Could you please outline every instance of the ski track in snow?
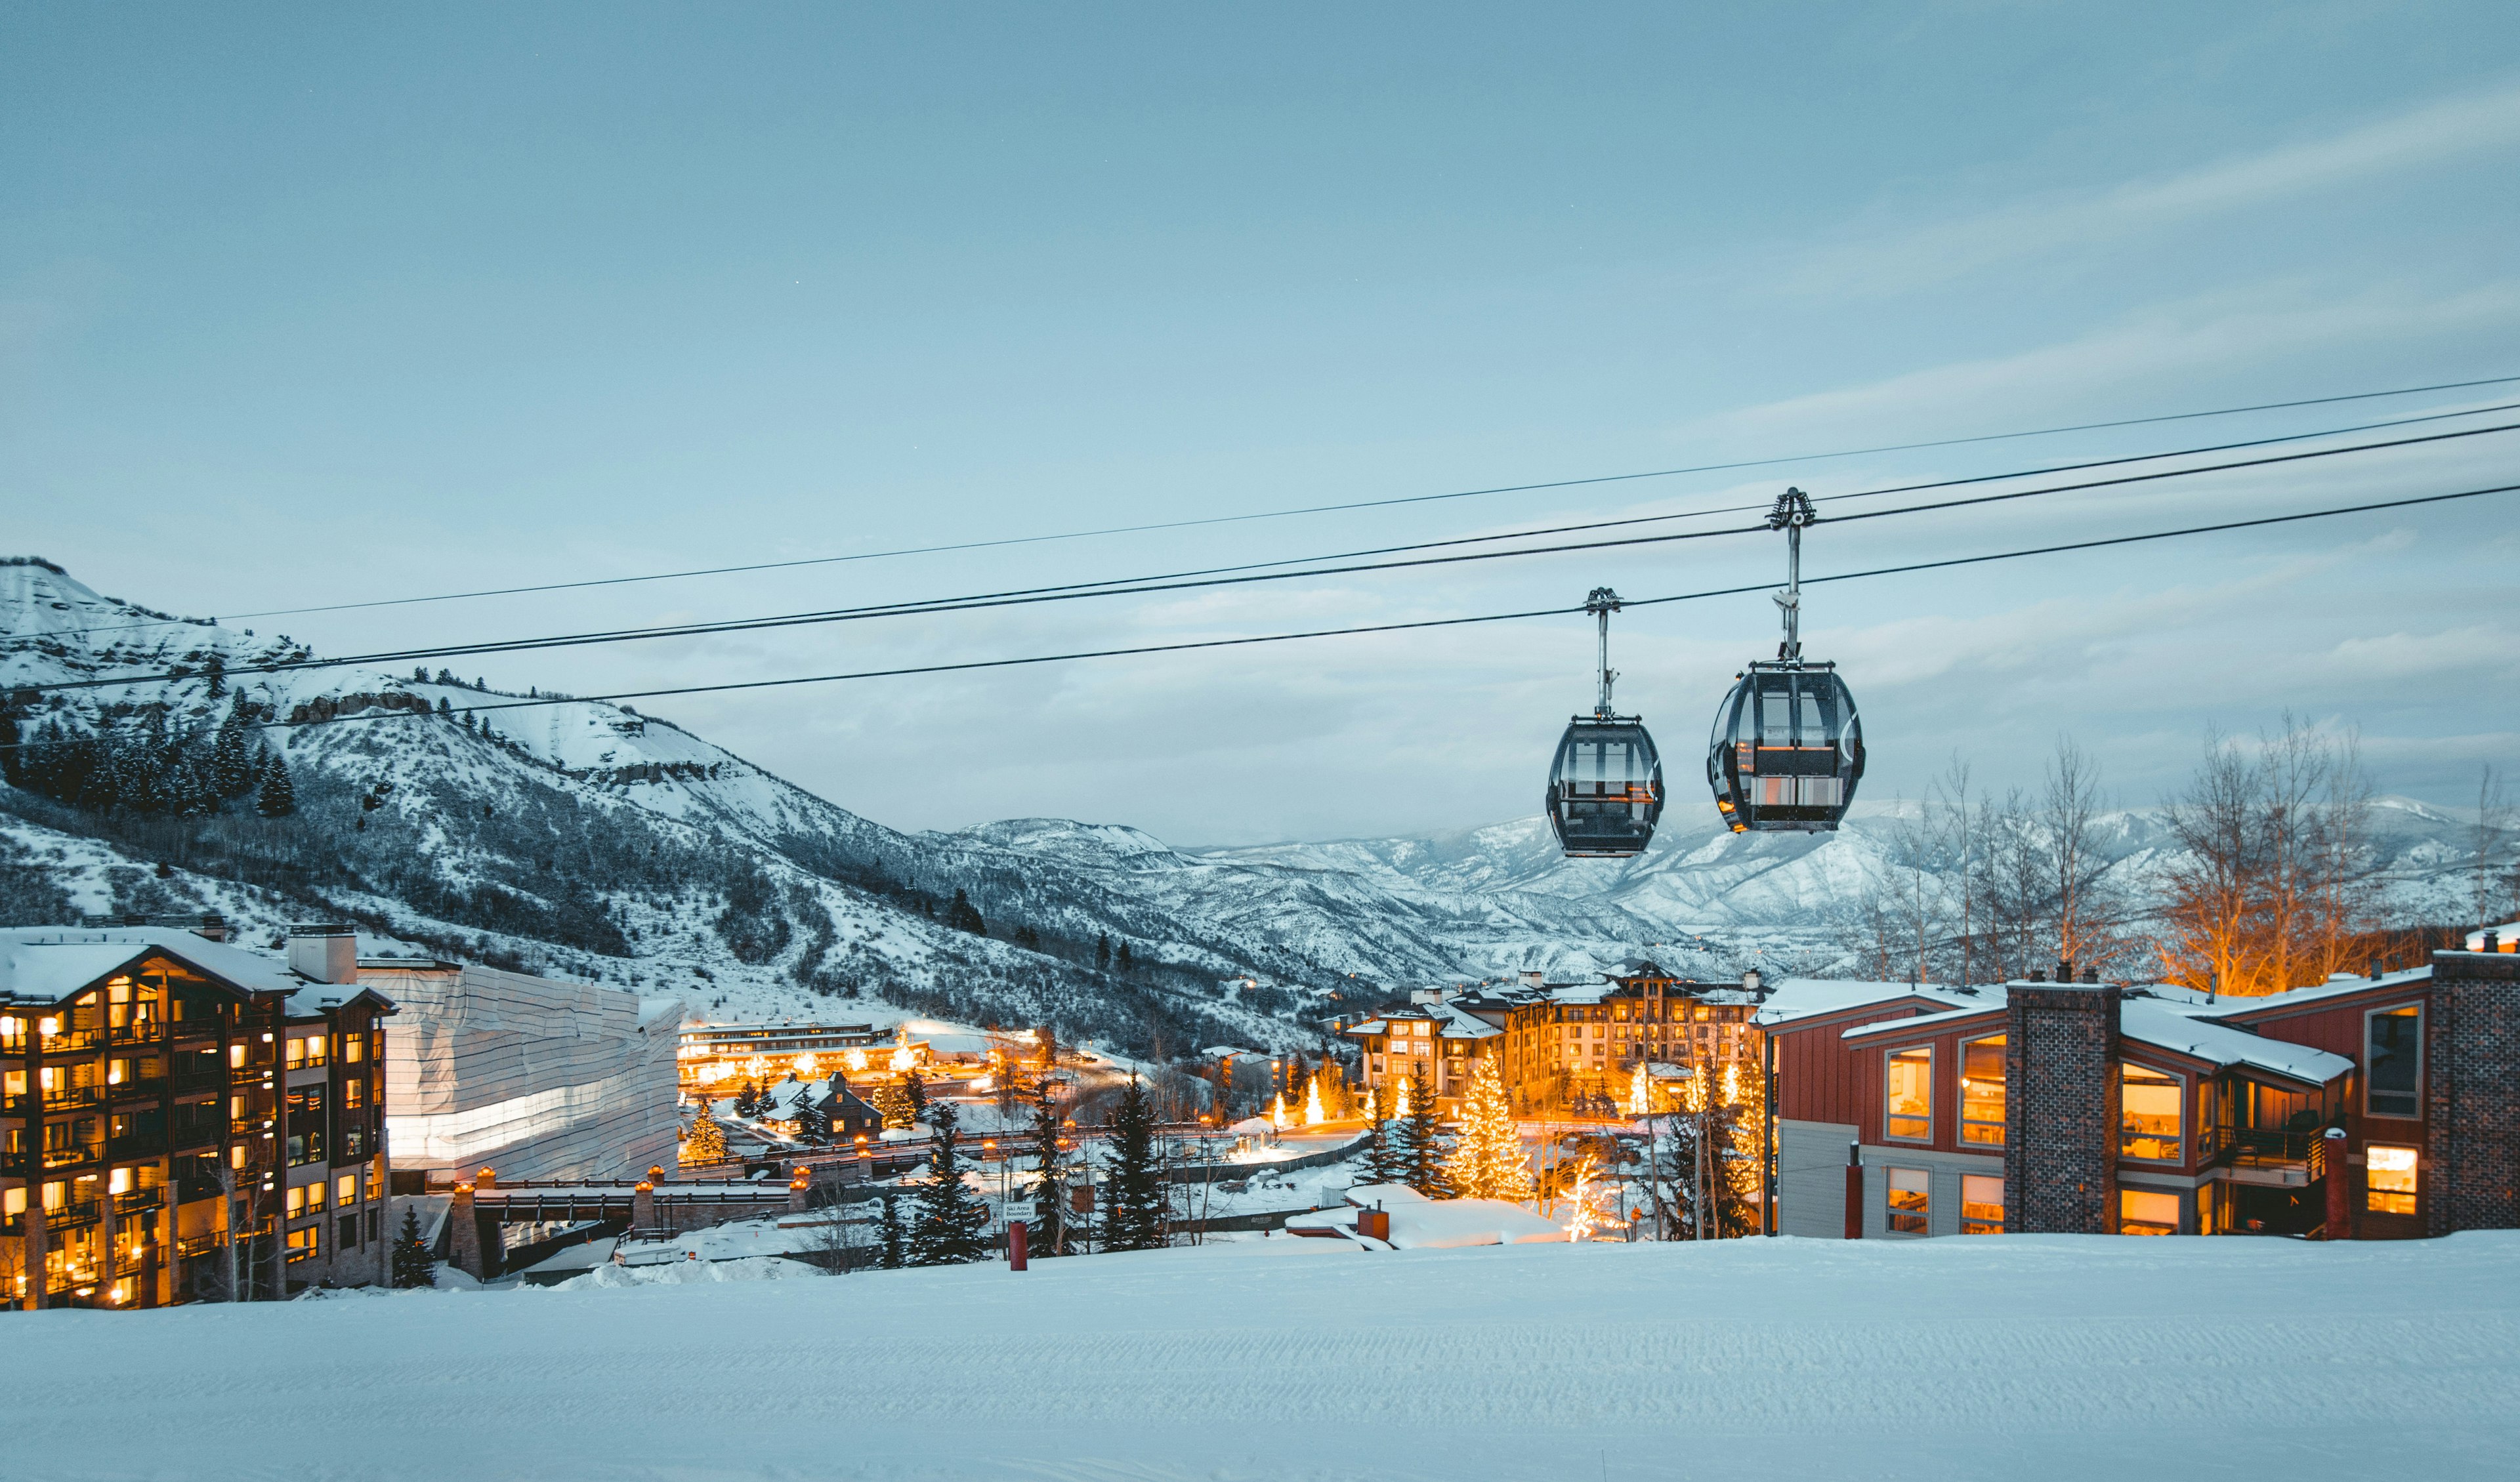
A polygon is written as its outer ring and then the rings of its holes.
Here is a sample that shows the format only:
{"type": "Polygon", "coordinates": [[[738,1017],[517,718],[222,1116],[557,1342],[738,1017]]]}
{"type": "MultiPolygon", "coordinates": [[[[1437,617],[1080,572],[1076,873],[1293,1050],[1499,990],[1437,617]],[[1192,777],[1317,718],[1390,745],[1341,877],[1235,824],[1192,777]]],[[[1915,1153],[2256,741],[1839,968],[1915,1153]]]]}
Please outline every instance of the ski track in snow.
{"type": "Polygon", "coordinates": [[[51,1313],[11,1319],[0,1382],[19,1403],[0,1469],[3,1478],[863,1478],[1186,1479],[1848,1477],[2116,1479],[2138,1470],[2188,1477],[2505,1477],[2520,1471],[2520,1235],[2494,1233],[2405,1244],[2052,1237],[1514,1247],[1367,1255],[1339,1242],[1274,1239],[1144,1254],[834,1278],[379,1297],[142,1314],[51,1313]],[[137,1340],[184,1382],[160,1390],[141,1427],[117,1384],[137,1340]]]}

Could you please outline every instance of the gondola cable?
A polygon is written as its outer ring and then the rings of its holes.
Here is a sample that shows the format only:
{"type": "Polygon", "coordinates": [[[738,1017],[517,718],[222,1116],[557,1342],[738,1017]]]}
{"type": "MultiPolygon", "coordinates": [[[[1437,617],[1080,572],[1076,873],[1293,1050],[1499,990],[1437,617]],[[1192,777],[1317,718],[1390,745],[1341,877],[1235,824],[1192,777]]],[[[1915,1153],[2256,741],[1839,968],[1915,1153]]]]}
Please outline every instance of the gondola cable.
{"type": "MultiPolygon", "coordinates": [[[[602,703],[1040,665],[1045,664],[1462,626],[1575,614],[1589,609],[1578,606],[1204,640],[759,680],[660,688],[588,696],[523,697],[465,706],[466,711],[484,713],[574,703],[602,703]]],[[[2520,482],[2467,490],[1999,552],[1803,578],[1803,585],[1858,580],[2275,525],[2520,492],[2520,482]]],[[[274,730],[423,718],[410,710],[375,711],[320,719],[257,721],[249,729],[274,730]]],[[[1668,605],[1775,590],[1762,583],[1622,601],[1621,608],[1668,605]]]]}
{"type": "MultiPolygon", "coordinates": [[[[436,647],[240,666],[226,671],[235,676],[468,656],[670,638],[703,637],[892,616],[929,615],[1092,598],[1148,594],[1658,544],[1754,533],[1770,527],[1765,524],[1676,532],[1508,550],[1220,576],[1146,578],[1129,585],[1088,584],[752,618],[436,647]]],[[[2518,423],[2163,471],[1843,515],[1840,519],[1883,518],[2108,487],[2448,441],[2520,429],[2518,423]]],[[[169,682],[188,676],[167,672],[95,678],[21,688],[34,694],[169,682]]]]}
{"type": "MultiPolygon", "coordinates": [[[[2285,410],[2509,383],[2520,379],[2514,376],[1959,437],[1679,468],[1205,517],[784,561],[323,605],[224,614],[232,620],[353,610],[647,583],[960,552],[1458,500],[1509,493],[1532,492],[1870,455],[1922,450],[2285,410]]],[[[69,631],[74,634],[183,624],[187,619],[168,618],[140,623],[69,631]]],[[[2348,428],[2260,440],[2278,441],[2332,434],[2348,428]]],[[[2436,419],[2418,418],[2365,426],[2378,427],[2436,419]]],[[[2476,415],[2490,408],[2437,416],[2476,415]]]]}

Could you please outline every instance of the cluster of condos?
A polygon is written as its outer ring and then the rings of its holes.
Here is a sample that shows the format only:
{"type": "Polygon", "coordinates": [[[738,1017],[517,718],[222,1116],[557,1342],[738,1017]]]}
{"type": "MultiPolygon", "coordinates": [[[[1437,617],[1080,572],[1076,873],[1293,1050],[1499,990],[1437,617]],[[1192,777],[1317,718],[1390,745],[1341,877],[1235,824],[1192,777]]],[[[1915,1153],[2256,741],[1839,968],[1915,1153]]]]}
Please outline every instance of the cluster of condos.
{"type": "Polygon", "coordinates": [[[194,1300],[276,1298],[314,1284],[360,1285],[389,1278],[389,1198],[428,1177],[497,1162],[511,1178],[596,1179],[674,1161],[677,1000],[411,956],[382,943],[369,953],[346,925],[297,928],[281,961],[226,945],[224,924],[207,918],[192,926],[0,929],[0,1307],[156,1307],[194,1300]]]}
{"type": "Polygon", "coordinates": [[[1581,1115],[1609,1101],[1626,1112],[1639,1071],[1754,1108],[1765,1155],[1760,1193],[1772,1233],[1832,1238],[2024,1233],[2320,1235],[2331,1238],[2394,1238],[2520,1226],[2520,936],[2505,927],[2411,969],[2343,977],[2269,998],[2220,999],[2174,986],[2102,983],[2062,964],[2054,975],[1968,989],[1822,980],[1694,982],[1641,962],[1590,984],[1552,984],[1533,977],[1501,988],[1420,993],[1410,1006],[1352,1026],[1366,1084],[1386,1100],[1407,1081],[1454,1108],[1482,1062],[1493,1066],[1521,1115],[1581,1115]]]}

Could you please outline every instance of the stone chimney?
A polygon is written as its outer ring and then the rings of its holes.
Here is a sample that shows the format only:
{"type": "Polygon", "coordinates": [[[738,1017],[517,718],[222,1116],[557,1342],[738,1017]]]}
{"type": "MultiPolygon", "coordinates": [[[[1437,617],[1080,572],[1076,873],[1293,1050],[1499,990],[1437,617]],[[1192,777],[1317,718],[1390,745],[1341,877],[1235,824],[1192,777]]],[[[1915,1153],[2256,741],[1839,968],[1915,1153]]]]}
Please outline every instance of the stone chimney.
{"type": "Polygon", "coordinates": [[[358,980],[355,935],[350,925],[332,923],[292,926],[288,939],[288,965],[292,970],[313,981],[330,984],[355,984],[358,980]]]}
{"type": "Polygon", "coordinates": [[[2121,1099],[2119,1011],[2123,991],[2118,985],[2013,983],[2008,990],[2004,1169],[2005,1230],[2009,1233],[2104,1234],[2113,1232],[2121,1099]]]}

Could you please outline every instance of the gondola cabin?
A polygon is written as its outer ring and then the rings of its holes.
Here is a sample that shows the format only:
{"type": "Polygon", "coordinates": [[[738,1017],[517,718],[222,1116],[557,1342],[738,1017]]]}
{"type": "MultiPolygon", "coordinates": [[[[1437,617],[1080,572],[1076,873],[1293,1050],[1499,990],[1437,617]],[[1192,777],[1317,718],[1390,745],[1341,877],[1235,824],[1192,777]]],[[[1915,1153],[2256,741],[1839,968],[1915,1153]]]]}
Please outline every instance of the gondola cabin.
{"type": "Polygon", "coordinates": [[[1865,756],[1860,723],[1852,695],[1829,663],[1752,663],[1718,708],[1710,740],[1707,774],[1722,817],[1733,831],[1829,831],[1837,829],[1864,772],[1865,756]]]}

